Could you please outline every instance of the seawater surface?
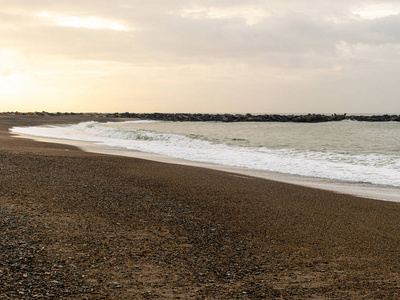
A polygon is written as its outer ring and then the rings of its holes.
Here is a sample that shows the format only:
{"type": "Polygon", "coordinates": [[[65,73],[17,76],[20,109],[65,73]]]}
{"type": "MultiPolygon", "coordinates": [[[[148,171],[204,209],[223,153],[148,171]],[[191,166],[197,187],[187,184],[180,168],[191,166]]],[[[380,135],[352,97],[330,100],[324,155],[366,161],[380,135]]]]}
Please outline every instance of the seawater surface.
{"type": "Polygon", "coordinates": [[[241,123],[130,121],[128,122],[110,122],[106,123],[92,122],[61,126],[15,127],[10,130],[13,132],[51,138],[67,139],[94,142],[105,146],[118,147],[187,160],[276,172],[343,181],[400,187],[400,122],[375,123],[348,121],[307,124],[309,123],[265,123],[251,122],[241,123]]]}

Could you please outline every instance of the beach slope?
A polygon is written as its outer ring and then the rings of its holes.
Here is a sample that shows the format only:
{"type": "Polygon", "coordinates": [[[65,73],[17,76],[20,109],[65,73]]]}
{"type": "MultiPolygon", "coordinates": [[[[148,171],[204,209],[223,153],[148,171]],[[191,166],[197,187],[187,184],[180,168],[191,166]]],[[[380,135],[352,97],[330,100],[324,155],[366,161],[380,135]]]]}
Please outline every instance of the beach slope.
{"type": "Polygon", "coordinates": [[[0,223],[1,229],[0,298],[23,299],[45,298],[92,299],[249,299],[277,298],[300,299],[326,299],[335,298],[358,299],[394,299],[400,297],[400,221],[400,204],[361,198],[279,182],[196,167],[162,163],[134,158],[88,153],[68,145],[44,143],[12,137],[7,129],[13,126],[66,123],[91,120],[83,117],[1,116],[0,121],[0,223]]]}

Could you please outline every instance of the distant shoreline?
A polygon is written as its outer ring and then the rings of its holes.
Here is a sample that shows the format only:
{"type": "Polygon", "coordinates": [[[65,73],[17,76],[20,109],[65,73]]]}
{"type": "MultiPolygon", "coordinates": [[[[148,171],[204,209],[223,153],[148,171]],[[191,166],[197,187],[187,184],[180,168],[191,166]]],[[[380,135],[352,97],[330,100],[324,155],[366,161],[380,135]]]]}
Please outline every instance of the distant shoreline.
{"type": "Polygon", "coordinates": [[[208,122],[212,121],[221,122],[282,122],[305,123],[316,123],[340,121],[348,120],[351,121],[376,122],[400,122],[400,115],[393,114],[373,115],[358,115],[336,114],[327,115],[323,114],[250,114],[217,114],[195,113],[131,113],[127,112],[123,113],[83,113],[65,112],[63,113],[59,112],[55,113],[47,112],[1,112],[0,116],[55,116],[81,116],[88,117],[111,118],[116,118],[139,119],[150,120],[186,122],[208,122]]]}

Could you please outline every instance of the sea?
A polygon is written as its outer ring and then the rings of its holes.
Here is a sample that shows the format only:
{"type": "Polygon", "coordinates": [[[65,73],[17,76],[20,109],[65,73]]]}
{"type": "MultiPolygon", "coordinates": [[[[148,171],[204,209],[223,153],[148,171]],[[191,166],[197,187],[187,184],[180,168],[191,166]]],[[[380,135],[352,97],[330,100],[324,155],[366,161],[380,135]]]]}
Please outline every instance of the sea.
{"type": "Polygon", "coordinates": [[[235,123],[213,122],[170,122],[141,120],[143,121],[113,122],[89,122],[67,125],[24,127],[15,127],[9,130],[15,133],[26,134],[41,137],[90,142],[109,147],[116,147],[196,162],[287,174],[345,182],[368,184],[393,188],[400,188],[400,122],[375,122],[343,121],[320,123],[281,123],[245,122],[235,123]]]}

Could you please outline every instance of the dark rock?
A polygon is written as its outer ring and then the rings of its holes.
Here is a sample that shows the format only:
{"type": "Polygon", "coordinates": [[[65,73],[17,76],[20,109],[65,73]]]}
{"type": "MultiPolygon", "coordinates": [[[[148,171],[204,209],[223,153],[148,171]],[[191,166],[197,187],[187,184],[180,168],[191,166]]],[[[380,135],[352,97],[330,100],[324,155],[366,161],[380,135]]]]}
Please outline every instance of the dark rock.
{"type": "Polygon", "coordinates": [[[320,114],[294,115],[280,115],[274,114],[270,115],[266,114],[261,115],[243,114],[201,114],[179,113],[132,113],[128,112],[120,113],[72,113],[74,112],[64,113],[59,112],[55,113],[43,112],[26,113],[16,112],[8,112],[0,113],[0,116],[28,115],[34,117],[63,116],[75,116],[121,118],[131,118],[149,120],[184,122],[288,122],[315,123],[348,120],[370,122],[400,122],[400,115],[372,115],[368,116],[364,115],[354,115],[348,116],[345,114],[324,115],[320,114]]]}

